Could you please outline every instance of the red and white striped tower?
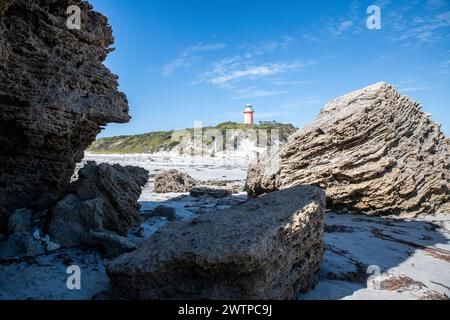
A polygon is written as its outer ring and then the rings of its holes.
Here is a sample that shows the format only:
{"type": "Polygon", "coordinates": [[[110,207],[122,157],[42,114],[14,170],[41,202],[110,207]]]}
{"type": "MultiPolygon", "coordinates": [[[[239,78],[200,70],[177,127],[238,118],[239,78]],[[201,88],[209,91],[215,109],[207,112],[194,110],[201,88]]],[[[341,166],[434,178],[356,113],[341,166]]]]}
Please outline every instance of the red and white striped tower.
{"type": "Polygon", "coordinates": [[[253,126],[253,119],[254,111],[252,107],[253,106],[249,104],[245,106],[244,113],[244,124],[246,124],[252,126],[253,126]]]}

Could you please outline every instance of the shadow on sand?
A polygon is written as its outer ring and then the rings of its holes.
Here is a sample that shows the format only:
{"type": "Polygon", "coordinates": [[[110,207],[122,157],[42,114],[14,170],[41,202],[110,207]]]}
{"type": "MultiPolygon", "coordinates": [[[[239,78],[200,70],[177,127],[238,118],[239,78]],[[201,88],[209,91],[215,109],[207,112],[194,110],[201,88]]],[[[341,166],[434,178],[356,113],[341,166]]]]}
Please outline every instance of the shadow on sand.
{"type": "Polygon", "coordinates": [[[403,288],[401,282],[390,288],[380,288],[388,290],[407,289],[408,285],[414,284],[420,287],[426,287],[431,284],[434,290],[440,288],[440,292],[450,293],[450,278],[439,271],[449,273],[450,265],[450,257],[449,232],[443,220],[429,221],[414,220],[416,221],[392,219],[381,217],[369,217],[360,215],[328,213],[326,218],[325,235],[326,251],[323,265],[319,274],[319,282],[315,289],[308,293],[300,295],[300,299],[339,299],[354,295],[358,290],[367,290],[367,279],[372,274],[367,272],[370,265],[372,272],[378,269],[382,273],[390,275],[405,282],[403,288]]]}

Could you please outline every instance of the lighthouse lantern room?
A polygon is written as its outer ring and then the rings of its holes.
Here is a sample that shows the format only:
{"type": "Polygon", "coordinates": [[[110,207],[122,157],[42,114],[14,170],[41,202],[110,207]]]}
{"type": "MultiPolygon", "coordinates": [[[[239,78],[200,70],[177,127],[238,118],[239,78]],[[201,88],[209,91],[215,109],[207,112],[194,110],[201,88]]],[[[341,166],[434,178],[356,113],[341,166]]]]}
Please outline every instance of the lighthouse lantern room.
{"type": "Polygon", "coordinates": [[[251,104],[247,104],[244,110],[244,124],[251,125],[252,127],[253,123],[253,118],[254,112],[253,108],[251,104]]]}

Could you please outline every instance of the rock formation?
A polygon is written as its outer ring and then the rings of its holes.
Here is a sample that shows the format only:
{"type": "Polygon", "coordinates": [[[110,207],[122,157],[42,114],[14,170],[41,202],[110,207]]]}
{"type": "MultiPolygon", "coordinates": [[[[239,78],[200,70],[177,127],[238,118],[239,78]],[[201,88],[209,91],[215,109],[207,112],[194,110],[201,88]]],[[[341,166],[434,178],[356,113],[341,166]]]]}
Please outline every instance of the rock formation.
{"type": "Polygon", "coordinates": [[[187,174],[174,169],[160,173],[154,177],[154,192],[159,193],[185,193],[190,192],[192,196],[199,196],[208,194],[212,196],[224,197],[230,194],[236,194],[244,191],[243,184],[237,183],[236,181],[218,180],[196,180],[187,174]]]}
{"type": "Polygon", "coordinates": [[[399,94],[393,86],[385,83],[379,83],[348,94],[328,103],[321,111],[316,121],[295,133],[279,151],[271,156],[252,164],[248,172],[246,188],[251,198],[264,193],[301,184],[317,185],[326,190],[328,207],[333,209],[363,212],[369,214],[397,214],[404,213],[412,216],[424,213],[434,213],[448,203],[450,198],[450,148],[438,125],[432,122],[427,114],[421,112],[419,103],[399,94]]]}
{"type": "Polygon", "coordinates": [[[302,186],[274,192],[236,206],[203,215],[191,221],[176,221],[164,226],[135,251],[123,255],[112,261],[107,267],[107,272],[111,279],[114,293],[122,298],[143,299],[296,299],[299,292],[309,290],[315,282],[315,273],[319,270],[323,255],[323,222],[325,202],[325,193],[318,188],[309,186],[302,186]]]}
{"type": "Polygon", "coordinates": [[[148,179],[148,173],[145,169],[138,167],[112,165],[104,163],[97,166],[94,162],[88,162],[79,172],[79,179],[68,186],[67,195],[51,209],[47,229],[51,239],[64,246],[72,246],[82,244],[86,235],[89,231],[112,231],[125,237],[131,227],[139,225],[141,218],[139,210],[138,200],[142,190],[148,179]]]}
{"type": "Polygon", "coordinates": [[[154,192],[159,193],[172,193],[170,192],[179,193],[183,193],[188,192],[190,188],[197,184],[197,181],[187,174],[174,169],[167,171],[163,172],[155,176],[154,181],[154,192]]]}
{"type": "Polygon", "coordinates": [[[45,192],[59,194],[67,185],[76,165],[83,157],[83,152],[92,142],[103,126],[110,122],[125,122],[129,121],[127,98],[117,90],[117,78],[102,63],[111,49],[113,42],[112,31],[104,16],[93,11],[87,2],[80,0],[1,0],[0,5],[0,163],[0,222],[4,222],[6,213],[27,206],[41,194],[45,192]],[[71,5],[77,5],[81,10],[81,30],[71,30],[65,25],[68,18],[66,10],[71,5]]]}

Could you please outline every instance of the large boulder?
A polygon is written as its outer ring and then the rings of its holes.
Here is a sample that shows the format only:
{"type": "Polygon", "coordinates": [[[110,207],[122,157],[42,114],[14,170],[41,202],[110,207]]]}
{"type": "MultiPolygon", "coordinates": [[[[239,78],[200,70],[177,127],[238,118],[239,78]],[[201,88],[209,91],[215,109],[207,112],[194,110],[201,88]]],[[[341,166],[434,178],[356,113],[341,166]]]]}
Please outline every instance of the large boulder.
{"type": "Polygon", "coordinates": [[[154,192],[159,193],[172,193],[170,192],[178,193],[182,193],[189,192],[190,188],[197,184],[197,181],[187,174],[179,171],[175,169],[173,169],[161,173],[155,176],[154,181],[154,192]]]}
{"type": "Polygon", "coordinates": [[[135,251],[122,255],[107,265],[107,272],[112,281],[113,291],[119,297],[135,299],[296,299],[299,292],[309,290],[315,283],[315,273],[319,270],[323,256],[323,224],[325,201],[325,193],[317,187],[302,186],[295,188],[274,192],[234,207],[203,215],[191,221],[176,221],[164,226],[135,251]]]}
{"type": "Polygon", "coordinates": [[[113,42],[112,31],[105,17],[94,11],[87,2],[80,0],[0,0],[0,7],[0,187],[0,213],[26,207],[42,193],[54,193],[59,195],[69,183],[76,164],[82,160],[84,150],[93,142],[103,126],[110,122],[124,123],[130,120],[126,96],[118,91],[117,76],[113,75],[102,63],[110,52],[113,42]],[[70,29],[65,25],[68,18],[67,10],[70,5],[77,5],[81,10],[81,30],[70,29]]]}
{"type": "Polygon", "coordinates": [[[369,214],[407,214],[413,216],[420,214],[433,213],[450,201],[450,147],[440,130],[440,126],[431,121],[429,115],[421,112],[419,103],[399,94],[393,86],[385,83],[378,83],[371,86],[348,94],[330,102],[321,111],[316,121],[295,133],[279,151],[252,164],[248,172],[246,188],[251,198],[267,192],[303,184],[311,184],[319,186],[326,190],[328,207],[332,209],[361,212],[369,214]]]}
{"type": "Polygon", "coordinates": [[[95,162],[88,162],[79,172],[79,179],[68,186],[68,194],[50,210],[50,216],[46,226],[51,239],[64,246],[72,246],[81,244],[89,231],[111,231],[123,236],[127,235],[130,228],[139,225],[142,220],[139,210],[138,200],[144,186],[148,179],[148,171],[142,168],[129,166],[124,167],[118,164],[112,165],[104,163],[97,166],[95,162]]]}

